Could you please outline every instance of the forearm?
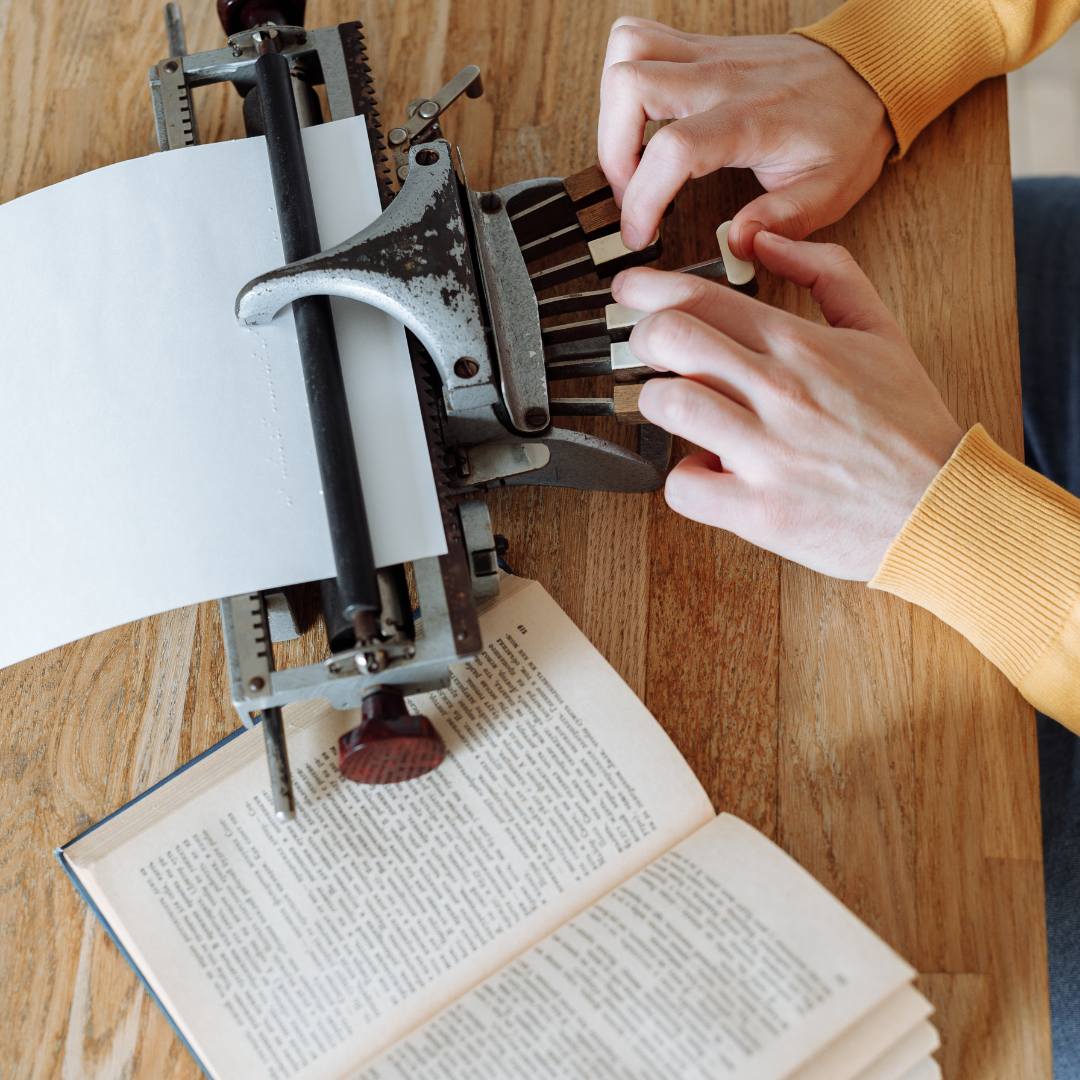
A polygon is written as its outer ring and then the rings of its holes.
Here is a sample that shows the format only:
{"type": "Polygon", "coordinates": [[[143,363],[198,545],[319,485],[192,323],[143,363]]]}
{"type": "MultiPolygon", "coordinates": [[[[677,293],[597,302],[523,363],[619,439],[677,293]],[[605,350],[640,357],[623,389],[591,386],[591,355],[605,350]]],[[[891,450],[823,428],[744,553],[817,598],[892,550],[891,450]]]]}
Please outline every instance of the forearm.
{"type": "Polygon", "coordinates": [[[885,105],[902,155],[920,131],[937,115],[982,80],[1019,68],[1056,41],[1080,15],[1080,0],[849,0],[820,22],[794,31],[836,51],[871,85],[885,105]]]}
{"type": "Polygon", "coordinates": [[[971,430],[915,508],[869,584],[927,608],[972,641],[996,665],[1035,707],[1080,733],[1080,501],[1012,458],[992,442],[980,425],[971,430]]]}

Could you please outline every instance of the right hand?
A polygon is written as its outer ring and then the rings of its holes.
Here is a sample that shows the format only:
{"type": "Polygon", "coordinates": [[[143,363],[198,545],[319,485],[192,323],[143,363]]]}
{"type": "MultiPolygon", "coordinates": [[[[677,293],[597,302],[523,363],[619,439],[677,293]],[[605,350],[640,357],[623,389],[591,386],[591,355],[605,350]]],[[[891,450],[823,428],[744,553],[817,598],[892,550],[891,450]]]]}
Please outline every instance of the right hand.
{"type": "Polygon", "coordinates": [[[650,421],[704,449],[680,461],[666,479],[666,497],[670,507],[692,519],[725,529],[776,554],[833,577],[867,581],[873,576],[888,547],[964,436],[882,300],[847,252],[836,245],[797,242],[763,231],[755,239],[755,253],[769,272],[810,290],[828,327],[774,308],[712,281],[640,267],[623,272],[612,281],[613,297],[626,306],[654,313],[636,323],[629,342],[634,355],[646,364],[682,377],[651,379],[642,387],[637,408],[650,421]]]}
{"type": "Polygon", "coordinates": [[[869,84],[834,51],[799,35],[720,37],[684,33],[648,20],[623,16],[612,25],[602,78],[598,144],[598,160],[622,209],[622,237],[629,248],[643,248],[654,234],[665,208],[686,181],[725,167],[751,168],[767,192],[736,214],[728,241],[736,257],[753,259],[755,233],[763,229],[796,240],[841,218],[875,181],[895,140],[883,103],[869,84]],[[646,120],[675,120],[658,131],[641,154],[646,120]]]}

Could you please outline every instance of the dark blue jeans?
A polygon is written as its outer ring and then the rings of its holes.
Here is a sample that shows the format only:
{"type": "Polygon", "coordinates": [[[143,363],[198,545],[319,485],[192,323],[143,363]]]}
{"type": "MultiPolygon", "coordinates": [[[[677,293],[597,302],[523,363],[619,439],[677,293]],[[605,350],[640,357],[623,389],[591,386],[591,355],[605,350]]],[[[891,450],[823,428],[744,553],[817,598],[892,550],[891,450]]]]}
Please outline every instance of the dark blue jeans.
{"type": "MultiPolygon", "coordinates": [[[[1080,177],[1017,179],[1014,183],[1014,218],[1026,464],[1080,497],[1080,177]]],[[[1080,738],[1056,722],[1039,714],[1038,731],[1054,1071],[1055,1080],[1080,1080],[1080,738]]]]}

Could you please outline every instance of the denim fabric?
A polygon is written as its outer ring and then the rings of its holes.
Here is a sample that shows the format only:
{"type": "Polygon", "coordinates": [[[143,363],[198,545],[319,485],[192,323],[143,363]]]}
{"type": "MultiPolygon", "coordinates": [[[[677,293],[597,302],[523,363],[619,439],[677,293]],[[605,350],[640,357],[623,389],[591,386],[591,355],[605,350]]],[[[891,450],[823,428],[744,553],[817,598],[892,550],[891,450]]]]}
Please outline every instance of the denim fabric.
{"type": "MultiPolygon", "coordinates": [[[[1026,464],[1080,497],[1080,177],[1024,178],[1014,181],[1014,218],[1026,464]]],[[[1080,1080],[1080,738],[1054,721],[1039,714],[1038,731],[1054,1071],[1055,1080],[1080,1080]]]]}

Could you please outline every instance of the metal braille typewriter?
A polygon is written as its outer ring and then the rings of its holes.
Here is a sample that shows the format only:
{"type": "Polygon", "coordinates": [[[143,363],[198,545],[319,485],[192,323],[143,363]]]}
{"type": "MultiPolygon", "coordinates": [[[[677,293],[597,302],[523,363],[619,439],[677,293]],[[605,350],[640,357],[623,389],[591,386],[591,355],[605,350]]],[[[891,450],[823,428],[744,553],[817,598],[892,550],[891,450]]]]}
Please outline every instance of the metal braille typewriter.
{"type": "MultiPolygon", "coordinates": [[[[621,269],[654,261],[662,252],[660,232],[643,251],[628,250],[619,239],[619,212],[602,172],[596,166],[572,176],[527,179],[489,192],[471,189],[461,157],[442,136],[439,118],[458,97],[483,94],[480,70],[469,65],[433,96],[416,98],[384,139],[360,22],[304,30],[304,0],[217,0],[228,43],[218,50],[188,55],[178,5],[165,6],[170,55],[149,70],[160,149],[174,152],[199,142],[191,91],[227,80],[242,94],[246,134],[266,138],[286,264],[250,282],[235,300],[236,316],[248,324],[266,322],[292,304],[336,566],[336,578],[319,584],[332,657],[324,663],[275,671],[270,640],[291,632],[281,591],[223,598],[220,602],[233,704],[247,727],[261,714],[277,816],[286,821],[295,811],[280,707],[291,702],[325,697],[336,709],[362,708],[362,723],[340,741],[344,775],[364,783],[389,783],[412,779],[438,766],[446,753],[441,737],[426,718],[409,715],[403,696],[448,685],[451,665],[466,661],[482,648],[476,605],[497,594],[500,549],[481,493],[494,487],[523,484],[643,493],[663,486],[671,440],[636,411],[641,383],[656,373],[636,361],[626,343],[638,313],[614,303],[607,283],[621,269]],[[446,538],[447,554],[403,565],[375,567],[329,302],[330,295],[348,297],[382,309],[405,325],[446,538]],[[383,212],[367,229],[331,250],[321,251],[299,129],[363,115],[373,156],[383,212]],[[552,417],[595,415],[638,425],[638,453],[589,434],[552,426],[552,417]],[[613,375],[612,397],[568,398],[552,393],[560,379],[613,375]],[[313,88],[324,85],[329,117],[313,88]]],[[[714,279],[726,275],[722,257],[684,270],[714,279]]]]}

